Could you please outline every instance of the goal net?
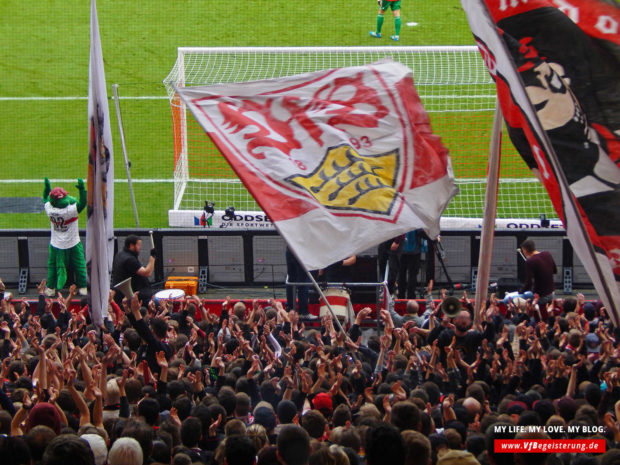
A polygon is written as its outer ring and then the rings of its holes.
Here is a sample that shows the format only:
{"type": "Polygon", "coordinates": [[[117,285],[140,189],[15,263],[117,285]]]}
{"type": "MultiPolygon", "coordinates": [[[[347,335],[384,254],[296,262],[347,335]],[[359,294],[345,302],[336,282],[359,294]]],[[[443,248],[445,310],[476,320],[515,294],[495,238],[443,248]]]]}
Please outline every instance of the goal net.
{"type": "MultiPolygon", "coordinates": [[[[267,79],[326,69],[367,64],[388,57],[400,62],[412,69],[417,90],[430,117],[433,130],[449,150],[460,194],[454,198],[443,216],[465,218],[481,218],[483,213],[486,171],[493,116],[496,102],[495,87],[475,46],[432,47],[394,46],[390,47],[293,47],[179,48],[176,63],[165,81],[171,104],[174,136],[174,211],[201,211],[206,201],[214,202],[217,210],[233,206],[236,210],[255,211],[259,208],[217,149],[175,93],[173,86],[193,86],[267,79]]],[[[549,218],[557,218],[544,188],[533,176],[512,145],[504,131],[502,139],[502,157],[497,218],[520,219],[535,218],[544,213],[549,218]]]]}

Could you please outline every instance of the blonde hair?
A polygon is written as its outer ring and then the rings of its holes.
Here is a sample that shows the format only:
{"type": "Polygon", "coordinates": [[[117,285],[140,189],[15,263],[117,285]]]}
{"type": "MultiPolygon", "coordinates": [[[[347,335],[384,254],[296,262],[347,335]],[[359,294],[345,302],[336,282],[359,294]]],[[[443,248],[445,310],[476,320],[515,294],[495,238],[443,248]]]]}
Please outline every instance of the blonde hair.
{"type": "Polygon", "coordinates": [[[111,379],[107,381],[106,387],[106,391],[105,402],[109,405],[115,405],[120,403],[120,393],[118,385],[115,379],[111,379]]]}
{"type": "Polygon", "coordinates": [[[360,417],[367,417],[365,416],[373,417],[379,419],[381,419],[381,414],[377,407],[373,404],[367,403],[360,407],[360,417]]]}
{"type": "Polygon", "coordinates": [[[233,307],[233,313],[239,320],[243,321],[245,317],[246,310],[246,306],[243,302],[239,301],[240,302],[235,303],[233,307]]]}
{"type": "Polygon", "coordinates": [[[333,444],[329,446],[329,453],[334,460],[334,465],[350,465],[349,459],[342,446],[333,444]]]}
{"type": "Polygon", "coordinates": [[[349,459],[343,448],[338,445],[332,445],[328,446],[321,442],[318,447],[312,447],[311,462],[317,463],[321,463],[324,465],[350,465],[349,459]]]}
{"type": "Polygon", "coordinates": [[[254,423],[247,428],[247,435],[252,442],[257,452],[261,450],[264,447],[269,445],[269,441],[267,432],[264,426],[258,423],[254,423]]]}

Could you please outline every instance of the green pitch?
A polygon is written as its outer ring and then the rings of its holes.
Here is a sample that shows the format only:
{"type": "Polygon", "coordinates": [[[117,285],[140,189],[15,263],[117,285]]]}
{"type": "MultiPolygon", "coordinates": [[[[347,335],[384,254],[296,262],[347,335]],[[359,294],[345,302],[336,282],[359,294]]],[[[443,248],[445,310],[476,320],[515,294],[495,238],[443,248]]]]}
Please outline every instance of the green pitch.
{"type": "MultiPolygon", "coordinates": [[[[115,0],[100,0],[97,6],[109,97],[112,96],[112,84],[119,84],[125,132],[141,226],[146,227],[167,227],[167,210],[173,206],[173,157],[171,113],[162,82],[175,63],[177,46],[320,46],[393,45],[388,38],[393,32],[392,14],[387,11],[382,40],[373,39],[368,33],[375,25],[378,4],[371,0],[355,0],[351,2],[291,2],[280,0],[247,0],[233,9],[230,3],[201,0],[130,2],[115,0]],[[164,180],[160,182],[146,182],[142,180],[164,180]]],[[[3,45],[3,58],[0,62],[0,156],[3,164],[0,173],[0,197],[41,195],[44,176],[54,179],[73,179],[87,176],[87,106],[90,0],[78,0],[30,2],[26,8],[23,1],[5,0],[0,3],[0,41],[3,45]],[[6,180],[24,180],[18,183],[6,180]]],[[[431,2],[403,0],[401,40],[398,45],[473,45],[473,40],[458,0],[431,2]],[[405,26],[412,21],[419,23],[415,28],[405,26]]],[[[111,122],[114,146],[116,187],[115,226],[121,228],[135,226],[129,198],[114,105],[110,99],[111,122]]],[[[48,227],[46,214],[0,214],[0,229],[48,227]]],[[[75,194],[74,182],[62,184],[71,194],[75,194]]],[[[484,155],[476,163],[485,164],[484,155]]]]}

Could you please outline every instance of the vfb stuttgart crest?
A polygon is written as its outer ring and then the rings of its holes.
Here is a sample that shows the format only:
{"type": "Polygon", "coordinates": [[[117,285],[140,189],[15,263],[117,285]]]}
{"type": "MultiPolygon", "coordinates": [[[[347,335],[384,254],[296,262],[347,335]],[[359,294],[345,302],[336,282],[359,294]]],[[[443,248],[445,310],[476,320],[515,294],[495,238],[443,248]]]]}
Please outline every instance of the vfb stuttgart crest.
{"type": "Polygon", "coordinates": [[[296,175],[288,177],[287,181],[305,190],[321,204],[329,209],[341,211],[362,212],[389,216],[391,212],[398,194],[395,188],[399,159],[398,149],[386,153],[375,155],[362,155],[349,145],[342,145],[327,149],[324,159],[313,172],[306,175],[296,175]]]}

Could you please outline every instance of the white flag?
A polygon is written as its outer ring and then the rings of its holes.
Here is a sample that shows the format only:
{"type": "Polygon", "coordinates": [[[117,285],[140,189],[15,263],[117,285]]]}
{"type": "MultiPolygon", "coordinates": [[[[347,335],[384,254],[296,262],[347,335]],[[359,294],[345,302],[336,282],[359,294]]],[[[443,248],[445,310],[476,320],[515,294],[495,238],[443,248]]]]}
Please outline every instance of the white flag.
{"type": "Polygon", "coordinates": [[[303,264],[309,269],[321,268],[397,235],[422,227],[433,238],[439,233],[439,219],[448,202],[457,192],[447,150],[431,132],[429,119],[415,90],[411,69],[390,59],[369,65],[329,70],[270,80],[203,87],[179,88],[178,93],[303,264]]]}
{"type": "Polygon", "coordinates": [[[108,313],[108,300],[110,288],[110,277],[114,248],[113,209],[114,205],[114,174],[112,142],[106,85],[95,0],[91,0],[91,19],[88,110],[89,132],[88,183],[87,221],[86,234],[86,258],[89,281],[89,307],[94,324],[99,327],[108,313]]]}

